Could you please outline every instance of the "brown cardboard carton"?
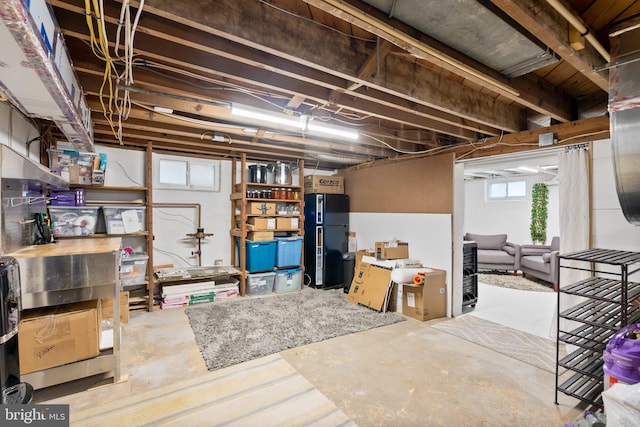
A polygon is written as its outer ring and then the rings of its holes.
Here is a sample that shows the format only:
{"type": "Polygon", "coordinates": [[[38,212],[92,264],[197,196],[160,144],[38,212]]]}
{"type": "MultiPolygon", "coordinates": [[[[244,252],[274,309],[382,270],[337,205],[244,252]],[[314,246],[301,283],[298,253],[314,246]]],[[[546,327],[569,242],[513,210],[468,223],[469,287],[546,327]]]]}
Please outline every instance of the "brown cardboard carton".
{"type": "Polygon", "coordinates": [[[276,222],[275,218],[252,217],[248,219],[248,228],[252,230],[276,230],[276,222]]]}
{"type": "Polygon", "coordinates": [[[404,242],[376,242],[375,245],[376,258],[388,260],[397,259],[409,258],[409,254],[408,243],[404,242]]]}
{"type": "Polygon", "coordinates": [[[347,298],[352,303],[366,306],[378,311],[386,311],[392,283],[390,278],[391,274],[391,269],[389,269],[363,262],[360,262],[355,271],[353,280],[347,298]]]}
{"type": "Polygon", "coordinates": [[[251,241],[270,241],[274,240],[274,232],[272,231],[256,231],[252,232],[248,232],[247,239],[251,241]]]}
{"type": "Polygon", "coordinates": [[[99,348],[101,333],[101,307],[100,300],[93,300],[84,302],[64,305],[31,311],[25,314],[19,326],[19,347],[20,373],[24,374],[54,367],[98,356],[100,352],[99,348]]]}
{"type": "Polygon", "coordinates": [[[249,206],[248,213],[252,215],[274,215],[276,212],[276,206],[275,202],[249,202],[249,206]]]}
{"type": "Polygon", "coordinates": [[[402,314],[423,321],[443,317],[446,315],[446,271],[430,268],[431,272],[426,272],[424,285],[420,286],[416,286],[408,284],[403,284],[402,289],[402,297],[403,301],[402,314]]]}
{"type": "Polygon", "coordinates": [[[296,217],[280,217],[276,219],[276,230],[287,230],[298,229],[299,227],[299,219],[296,217]]]}
{"type": "Polygon", "coordinates": [[[304,189],[305,193],[321,193],[340,194],[344,194],[344,177],[338,176],[309,175],[304,177],[304,189]]]}
{"type": "MultiPolygon", "coordinates": [[[[129,291],[121,291],[120,294],[120,319],[121,323],[128,323],[129,319],[129,291]]],[[[113,319],[113,307],[112,298],[104,298],[100,300],[101,302],[101,312],[102,314],[101,319],[113,319]]]]}

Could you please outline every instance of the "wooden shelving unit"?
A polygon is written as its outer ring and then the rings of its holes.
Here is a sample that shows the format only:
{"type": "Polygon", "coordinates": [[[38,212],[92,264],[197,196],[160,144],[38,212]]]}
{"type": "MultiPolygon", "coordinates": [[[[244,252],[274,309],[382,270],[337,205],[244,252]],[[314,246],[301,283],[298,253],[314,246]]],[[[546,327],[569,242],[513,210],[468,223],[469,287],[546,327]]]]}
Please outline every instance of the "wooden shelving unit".
{"type": "Polygon", "coordinates": [[[573,295],[583,297],[584,301],[560,312],[557,318],[557,350],[555,403],[558,404],[558,391],[599,408],[604,408],[601,396],[604,386],[603,360],[602,355],[607,343],[616,332],[628,324],[636,322],[640,317],[640,307],[630,303],[640,296],[640,283],[629,282],[629,276],[640,270],[637,265],[635,270],[630,270],[631,265],[640,264],[640,253],[601,249],[588,249],[559,256],[560,268],[586,271],[590,273],[590,278],[559,288],[557,295],[559,308],[562,295],[573,295]],[[560,342],[578,347],[565,357],[560,358],[560,342]],[[570,329],[561,327],[560,319],[572,320],[577,326],[570,329]],[[566,373],[560,374],[560,368],[566,369],[566,373]]]}
{"type": "MultiPolygon", "coordinates": [[[[108,236],[124,238],[145,238],[144,247],[148,258],[145,281],[130,292],[129,305],[129,310],[145,309],[152,312],[154,305],[155,281],[153,273],[153,230],[152,193],[152,149],[150,143],[146,149],[145,160],[145,186],[113,186],[81,185],[71,184],[70,189],[80,188],[85,189],[86,205],[95,206],[124,205],[134,207],[145,207],[145,231],[122,234],[108,234],[108,236]],[[131,201],[125,195],[137,196],[138,201],[131,201]]],[[[98,238],[107,236],[105,233],[97,233],[93,235],[80,237],[83,238],[98,238]]],[[[56,237],[62,239],[79,238],[72,236],[67,237],[56,237]]]]}
{"type": "Polygon", "coordinates": [[[231,201],[231,264],[239,269],[240,295],[244,296],[246,292],[246,281],[248,273],[246,269],[246,244],[249,231],[274,231],[270,230],[248,229],[247,222],[249,218],[265,216],[260,214],[250,214],[249,209],[249,202],[269,202],[286,204],[297,207],[296,213],[280,214],[276,213],[267,215],[276,218],[281,217],[298,218],[298,228],[280,229],[276,231],[304,236],[304,163],[301,159],[298,164],[299,176],[299,185],[268,184],[248,182],[246,175],[248,168],[246,156],[243,152],[241,159],[232,161],[232,192],[230,197],[231,201]],[[277,189],[288,189],[298,194],[297,199],[268,198],[248,197],[248,190],[262,189],[270,190],[277,189]]]}

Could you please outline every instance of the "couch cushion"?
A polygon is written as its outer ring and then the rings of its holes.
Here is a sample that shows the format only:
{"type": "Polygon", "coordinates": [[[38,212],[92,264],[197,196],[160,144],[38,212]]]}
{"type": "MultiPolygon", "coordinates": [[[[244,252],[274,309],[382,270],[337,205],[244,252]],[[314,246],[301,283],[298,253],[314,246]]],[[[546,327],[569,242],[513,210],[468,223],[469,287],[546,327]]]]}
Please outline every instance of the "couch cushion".
{"type": "Polygon", "coordinates": [[[501,250],[497,250],[477,249],[478,264],[514,264],[515,260],[515,257],[501,250]]]}
{"type": "Polygon", "coordinates": [[[543,257],[535,255],[528,255],[530,256],[521,257],[520,262],[522,267],[524,267],[546,273],[548,274],[550,271],[550,263],[544,262],[543,257]]]}
{"type": "Polygon", "coordinates": [[[472,240],[476,242],[478,249],[494,249],[501,250],[507,240],[507,234],[488,235],[474,234],[470,233],[466,233],[466,240],[472,240]]]}

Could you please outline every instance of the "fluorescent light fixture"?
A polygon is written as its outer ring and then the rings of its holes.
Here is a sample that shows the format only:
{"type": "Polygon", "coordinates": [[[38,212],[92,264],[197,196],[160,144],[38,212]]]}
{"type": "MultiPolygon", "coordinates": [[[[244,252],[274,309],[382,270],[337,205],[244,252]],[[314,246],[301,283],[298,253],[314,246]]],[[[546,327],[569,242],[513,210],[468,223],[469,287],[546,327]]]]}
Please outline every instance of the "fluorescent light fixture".
{"type": "Polygon", "coordinates": [[[307,126],[308,131],[311,133],[325,134],[330,136],[334,136],[346,139],[352,140],[356,140],[359,135],[357,131],[348,130],[335,127],[324,124],[317,124],[309,123],[307,126]]]}
{"type": "Polygon", "coordinates": [[[344,128],[325,124],[321,122],[312,122],[312,117],[305,115],[297,117],[284,114],[268,112],[237,106],[232,104],[231,109],[231,114],[235,116],[251,119],[261,122],[289,127],[301,132],[311,134],[331,136],[349,140],[356,140],[359,136],[358,132],[344,128]]]}
{"type": "Polygon", "coordinates": [[[518,169],[521,170],[534,173],[538,173],[540,171],[536,168],[533,168],[525,166],[519,166],[518,169]]]}
{"type": "Polygon", "coordinates": [[[231,114],[235,116],[247,118],[269,123],[282,125],[301,129],[303,125],[303,121],[299,118],[290,117],[284,114],[279,114],[263,112],[256,110],[239,107],[232,105],[231,110],[231,114]]]}

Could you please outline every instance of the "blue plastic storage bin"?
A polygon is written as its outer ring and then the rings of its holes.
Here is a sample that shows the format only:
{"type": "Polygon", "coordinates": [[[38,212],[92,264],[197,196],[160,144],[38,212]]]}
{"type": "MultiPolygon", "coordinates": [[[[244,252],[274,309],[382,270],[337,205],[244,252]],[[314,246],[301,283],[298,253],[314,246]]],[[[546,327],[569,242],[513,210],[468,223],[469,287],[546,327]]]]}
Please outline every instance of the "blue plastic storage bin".
{"type": "Polygon", "coordinates": [[[301,264],[303,237],[288,237],[284,238],[276,238],[277,245],[276,254],[276,267],[289,267],[302,265],[301,264]]]}
{"type": "Polygon", "coordinates": [[[254,241],[246,240],[246,270],[250,272],[254,272],[269,271],[274,269],[275,265],[276,245],[276,241],[254,241]]]}

